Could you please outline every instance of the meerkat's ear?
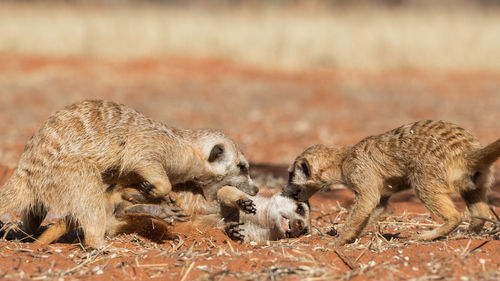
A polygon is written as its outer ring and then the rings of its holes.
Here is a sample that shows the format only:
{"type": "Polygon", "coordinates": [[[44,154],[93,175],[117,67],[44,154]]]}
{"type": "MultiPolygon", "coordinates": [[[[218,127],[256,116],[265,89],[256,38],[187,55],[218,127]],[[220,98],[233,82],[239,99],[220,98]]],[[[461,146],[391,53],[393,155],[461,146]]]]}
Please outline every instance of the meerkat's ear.
{"type": "Polygon", "coordinates": [[[214,162],[215,161],[223,155],[224,151],[224,146],[221,144],[216,144],[212,149],[208,158],[209,163],[210,162],[214,162]]]}

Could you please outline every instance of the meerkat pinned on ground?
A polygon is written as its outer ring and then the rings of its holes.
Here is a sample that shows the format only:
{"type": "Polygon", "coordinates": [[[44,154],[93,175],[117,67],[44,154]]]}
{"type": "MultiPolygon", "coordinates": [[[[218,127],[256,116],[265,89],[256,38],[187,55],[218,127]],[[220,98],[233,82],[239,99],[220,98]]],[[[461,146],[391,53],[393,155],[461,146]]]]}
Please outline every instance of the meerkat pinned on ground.
{"type": "Polygon", "coordinates": [[[310,206],[305,202],[299,202],[284,196],[279,192],[270,197],[259,196],[259,195],[251,197],[256,206],[257,211],[255,215],[251,215],[241,211],[239,213],[239,218],[232,222],[227,218],[228,223],[225,227],[226,234],[234,240],[262,242],[279,240],[285,238],[296,238],[311,233],[312,226],[311,221],[310,206]]]}
{"type": "Polygon", "coordinates": [[[356,194],[355,205],[336,241],[335,245],[342,245],[355,239],[369,222],[374,221],[386,208],[390,196],[397,191],[413,188],[417,196],[430,211],[443,220],[443,224],[437,229],[412,237],[416,239],[431,240],[446,235],[455,229],[461,222],[461,217],[449,196],[458,192],[465,201],[471,216],[470,231],[479,232],[485,224],[483,218],[488,218],[487,193],[493,182],[493,164],[500,155],[500,139],[483,148],[475,136],[466,130],[454,124],[441,121],[427,120],[405,125],[382,134],[368,137],[353,146],[330,147],[323,145],[312,146],[299,155],[289,169],[289,181],[282,194],[293,197],[301,201],[306,200],[321,188],[333,184],[344,184],[356,194]]]}
{"type": "MultiPolygon", "coordinates": [[[[180,207],[191,215],[191,223],[208,227],[215,227],[225,231],[232,240],[263,242],[270,240],[274,241],[285,238],[294,238],[311,233],[311,217],[310,208],[307,203],[294,200],[277,193],[269,197],[261,195],[250,196],[231,186],[225,186],[218,190],[216,202],[208,202],[204,197],[189,190],[183,190],[175,193],[180,207]],[[244,198],[249,197],[254,204],[255,215],[232,204],[236,198],[244,198]],[[225,203],[230,203],[228,207],[225,203]]],[[[162,205],[141,204],[128,207],[125,212],[129,214],[141,215],[150,214],[154,216],[164,213],[162,205]]],[[[142,203],[148,203],[146,198],[142,203]]]]}
{"type": "Polygon", "coordinates": [[[35,233],[46,215],[49,209],[66,216],[65,222],[69,225],[78,224],[83,228],[86,246],[94,248],[103,246],[106,222],[106,187],[114,183],[120,183],[122,178],[134,177],[148,183],[145,190],[151,198],[163,198],[169,194],[173,185],[186,182],[200,187],[207,200],[214,200],[218,189],[225,185],[232,185],[251,195],[255,195],[259,191],[248,174],[248,163],[235,143],[220,131],[208,129],[184,130],[171,127],[155,121],[128,107],[112,102],[97,100],[91,100],[73,104],[53,114],[35,133],[27,143],[17,168],[11,177],[0,190],[0,213],[17,210],[22,213],[24,231],[29,234],[35,233]]]}
{"type": "MultiPolygon", "coordinates": [[[[182,210],[190,215],[190,223],[207,227],[215,227],[225,231],[232,240],[263,242],[270,240],[278,240],[284,238],[294,238],[311,232],[311,224],[310,209],[307,203],[296,201],[279,193],[269,197],[259,195],[249,197],[255,205],[246,207],[252,210],[241,210],[241,206],[233,204],[236,201],[249,196],[232,186],[224,186],[217,191],[217,201],[210,202],[195,188],[184,185],[174,186],[172,192],[182,210]]],[[[106,234],[110,236],[123,233],[141,233],[145,236],[168,237],[169,233],[168,225],[174,220],[182,221],[183,214],[177,213],[168,206],[163,204],[151,204],[151,200],[138,192],[137,188],[125,188],[117,184],[106,191],[107,205],[106,234]]],[[[62,220],[50,226],[38,239],[48,243],[56,240],[70,230],[67,224],[62,220]]]]}

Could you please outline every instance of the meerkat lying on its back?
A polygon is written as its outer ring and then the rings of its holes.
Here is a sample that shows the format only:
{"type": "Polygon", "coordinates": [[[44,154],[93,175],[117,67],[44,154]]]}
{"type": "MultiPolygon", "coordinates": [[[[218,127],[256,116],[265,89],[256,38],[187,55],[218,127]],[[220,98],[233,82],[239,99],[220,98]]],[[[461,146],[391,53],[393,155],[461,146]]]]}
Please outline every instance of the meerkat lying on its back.
{"type": "Polygon", "coordinates": [[[227,234],[234,240],[262,242],[270,240],[274,241],[286,238],[296,238],[311,233],[311,221],[310,206],[304,202],[298,202],[279,193],[277,193],[270,197],[258,196],[260,195],[250,197],[256,206],[257,212],[253,215],[240,211],[239,218],[234,219],[236,222],[231,222],[230,212],[222,212],[224,219],[230,222],[225,227],[227,234]]]}
{"type": "Polygon", "coordinates": [[[0,213],[16,210],[22,212],[24,232],[32,235],[39,227],[49,209],[66,216],[66,223],[71,224],[77,223],[84,229],[86,246],[97,248],[103,245],[106,222],[106,186],[121,182],[122,178],[135,177],[149,183],[146,190],[153,198],[162,198],[169,195],[172,185],[187,182],[199,186],[208,200],[214,200],[217,190],[224,185],[230,184],[254,196],[258,190],[248,175],[248,163],[235,143],[228,137],[219,131],[207,129],[191,130],[176,129],[154,121],[126,106],[111,102],[95,100],[76,103],[53,114],[29,140],[21,157],[18,167],[12,176],[0,190],[0,213]]]}
{"type": "Polygon", "coordinates": [[[471,216],[470,230],[478,233],[485,223],[481,218],[488,218],[487,193],[493,182],[493,163],[500,155],[500,139],[483,148],[475,136],[459,126],[441,121],[428,120],[409,124],[376,136],[367,137],[353,146],[329,147],[322,145],[312,146],[299,155],[289,169],[289,181],[283,193],[286,196],[295,197],[299,200],[306,200],[322,187],[332,184],[344,184],[356,194],[355,205],[335,243],[341,245],[354,240],[368,223],[376,219],[386,208],[390,196],[397,191],[413,188],[424,205],[434,214],[443,220],[443,224],[437,229],[415,236],[416,239],[431,240],[448,234],[460,224],[462,218],[449,196],[457,192],[461,194],[466,203],[471,216]]]}
{"type": "MultiPolygon", "coordinates": [[[[190,190],[180,190],[174,192],[179,206],[187,213],[191,215],[191,223],[208,227],[215,227],[224,230],[234,240],[262,242],[270,240],[277,240],[285,238],[292,238],[311,233],[311,217],[309,204],[302,202],[298,202],[290,198],[277,193],[270,197],[258,195],[250,196],[231,186],[226,186],[217,191],[217,202],[209,202],[200,194],[194,193],[190,190]],[[246,198],[255,204],[253,208],[256,212],[255,214],[231,203],[246,198]]],[[[149,214],[153,215],[169,213],[164,211],[162,205],[140,204],[127,208],[126,213],[131,214],[149,214]]]]}
{"type": "MultiPolygon", "coordinates": [[[[225,231],[234,240],[263,242],[269,240],[298,237],[311,232],[311,221],[309,205],[303,202],[299,202],[278,193],[271,197],[257,196],[250,196],[231,186],[223,186],[217,193],[217,202],[208,202],[201,193],[193,192],[193,189],[184,185],[179,188],[174,187],[172,194],[183,211],[190,215],[190,223],[210,227],[215,227],[225,231]],[[235,201],[246,199],[250,199],[255,205],[243,207],[234,205],[235,201]],[[253,210],[257,214],[251,214],[253,210]],[[229,203],[229,207],[224,203],[229,203]]],[[[118,185],[108,190],[107,195],[107,207],[106,232],[110,237],[118,234],[136,232],[165,237],[168,232],[168,223],[162,220],[182,220],[177,213],[173,212],[170,206],[162,204],[151,204],[149,199],[138,192],[137,188],[124,188],[118,185]]],[[[65,222],[60,221],[47,229],[41,236],[45,243],[49,243],[57,239],[70,230],[65,222]]]]}

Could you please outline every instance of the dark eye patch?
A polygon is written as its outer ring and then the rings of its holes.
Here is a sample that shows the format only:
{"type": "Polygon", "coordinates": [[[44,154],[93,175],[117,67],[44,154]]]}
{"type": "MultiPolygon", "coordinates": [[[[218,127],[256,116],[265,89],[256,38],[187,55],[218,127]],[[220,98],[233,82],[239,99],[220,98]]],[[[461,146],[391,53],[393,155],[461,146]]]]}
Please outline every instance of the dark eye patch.
{"type": "Polygon", "coordinates": [[[248,174],[248,169],[245,164],[241,163],[237,165],[240,170],[240,172],[244,174],[248,174]]]}
{"type": "Polygon", "coordinates": [[[300,203],[297,203],[296,213],[302,216],[306,215],[305,214],[305,210],[304,206],[300,203]]]}
{"type": "Polygon", "coordinates": [[[303,162],[300,165],[303,172],[306,177],[309,178],[310,176],[310,171],[308,166],[307,163],[303,162]]]}

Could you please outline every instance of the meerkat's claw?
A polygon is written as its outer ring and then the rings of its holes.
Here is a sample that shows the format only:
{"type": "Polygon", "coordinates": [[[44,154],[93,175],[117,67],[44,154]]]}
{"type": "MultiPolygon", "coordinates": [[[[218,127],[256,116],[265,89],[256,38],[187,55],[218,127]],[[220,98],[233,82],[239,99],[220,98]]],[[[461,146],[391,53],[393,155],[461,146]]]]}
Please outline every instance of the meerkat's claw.
{"type": "Polygon", "coordinates": [[[236,241],[244,241],[244,237],[245,237],[241,232],[243,231],[242,230],[240,226],[244,224],[243,223],[237,222],[232,222],[227,225],[225,230],[227,235],[233,240],[236,241]]]}
{"type": "Polygon", "coordinates": [[[122,198],[130,202],[138,204],[139,203],[147,203],[148,201],[148,199],[142,194],[137,192],[133,192],[128,190],[125,190],[122,195],[122,198]]]}
{"type": "Polygon", "coordinates": [[[177,201],[169,194],[162,194],[158,193],[158,188],[153,184],[144,184],[139,187],[141,194],[136,193],[128,191],[125,191],[125,194],[131,199],[125,199],[131,202],[140,203],[168,204],[177,206],[177,201]]]}
{"type": "Polygon", "coordinates": [[[178,204],[175,198],[169,194],[170,195],[167,195],[162,198],[163,202],[161,203],[164,203],[169,204],[174,206],[178,206],[178,204]]]}
{"type": "Polygon", "coordinates": [[[149,184],[142,186],[142,189],[145,195],[149,197],[156,197],[154,193],[156,192],[153,192],[157,189],[155,185],[153,184],[149,184]]]}
{"type": "Polygon", "coordinates": [[[336,236],[338,235],[338,231],[336,230],[334,226],[332,226],[330,230],[327,232],[326,233],[327,235],[332,236],[336,236]]]}
{"type": "Polygon", "coordinates": [[[244,198],[237,200],[237,202],[236,202],[239,208],[246,213],[251,214],[256,214],[256,208],[255,204],[251,199],[247,198],[244,198]]]}

